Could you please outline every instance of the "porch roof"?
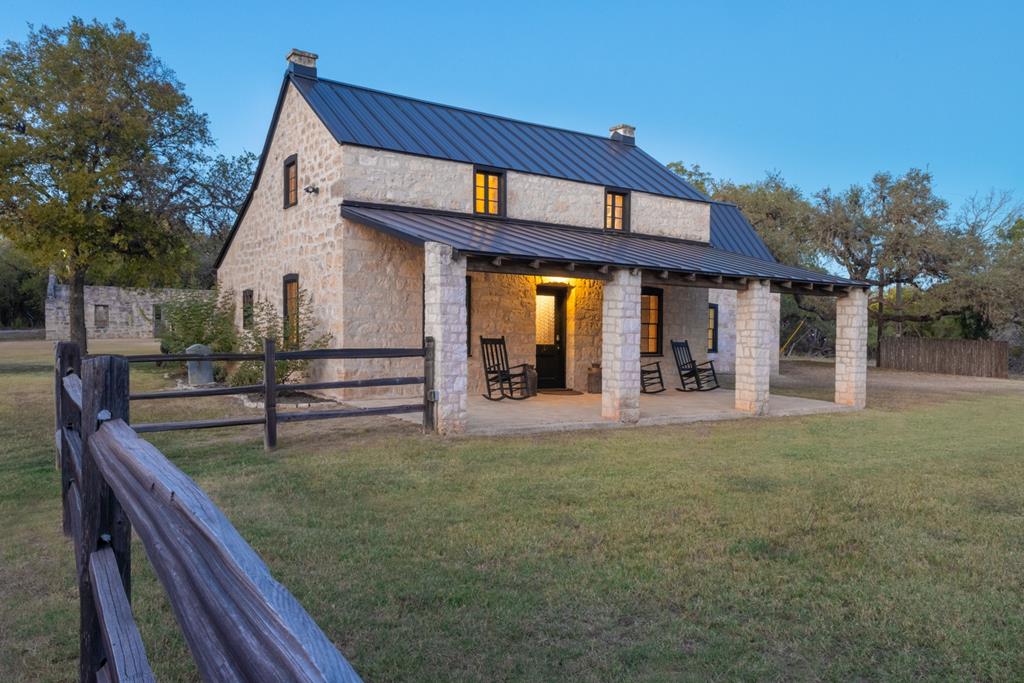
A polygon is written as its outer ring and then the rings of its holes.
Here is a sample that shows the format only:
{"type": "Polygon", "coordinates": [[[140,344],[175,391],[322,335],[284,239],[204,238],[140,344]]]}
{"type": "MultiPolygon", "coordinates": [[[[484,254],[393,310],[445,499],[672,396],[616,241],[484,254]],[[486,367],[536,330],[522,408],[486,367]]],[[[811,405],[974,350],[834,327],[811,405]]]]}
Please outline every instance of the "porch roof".
{"type": "Polygon", "coordinates": [[[787,284],[820,285],[828,287],[865,287],[865,283],[719,249],[704,243],[671,238],[596,229],[410,208],[346,202],[341,207],[341,216],[416,244],[435,242],[446,244],[464,255],[550,263],[637,268],[711,278],[752,278],[787,284]]]}

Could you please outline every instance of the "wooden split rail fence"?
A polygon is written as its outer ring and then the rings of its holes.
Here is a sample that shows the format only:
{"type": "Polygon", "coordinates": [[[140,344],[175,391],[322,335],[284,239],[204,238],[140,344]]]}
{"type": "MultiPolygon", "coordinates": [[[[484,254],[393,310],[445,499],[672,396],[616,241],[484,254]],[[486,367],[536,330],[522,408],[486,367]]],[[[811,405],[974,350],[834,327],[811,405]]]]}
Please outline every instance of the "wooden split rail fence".
{"type": "Polygon", "coordinates": [[[104,356],[82,359],[76,345],[64,342],[57,344],[55,369],[56,445],[61,474],[64,531],[73,543],[78,582],[80,610],[80,682],[155,681],[131,608],[131,541],[134,528],[163,587],[201,676],[207,681],[360,681],[359,676],[288,590],[272,578],[267,566],[206,494],[155,447],[139,436],[139,432],[216,427],[243,424],[264,424],[268,449],[276,443],[276,421],[330,418],[412,411],[412,405],[369,410],[332,410],[277,414],[274,398],[280,389],[320,389],[424,383],[425,400],[415,408],[424,411],[424,425],[432,427],[433,343],[428,339],[423,349],[339,349],[275,354],[272,342],[265,354],[215,354],[207,359],[266,361],[266,380],[262,386],[129,394],[129,363],[156,360],[196,360],[195,356],[104,356]],[[424,377],[280,385],[274,379],[274,361],[292,358],[391,358],[421,356],[425,359],[424,377]],[[129,426],[129,401],[263,391],[267,408],[261,417],[129,426]]]}

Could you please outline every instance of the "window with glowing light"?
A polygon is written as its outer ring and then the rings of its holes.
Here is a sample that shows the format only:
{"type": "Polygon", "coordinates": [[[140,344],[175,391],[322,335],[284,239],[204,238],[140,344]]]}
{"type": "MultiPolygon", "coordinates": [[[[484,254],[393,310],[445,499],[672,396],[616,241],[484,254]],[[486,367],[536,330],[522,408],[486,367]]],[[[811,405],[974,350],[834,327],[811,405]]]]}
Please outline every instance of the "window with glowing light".
{"type": "Polygon", "coordinates": [[[504,214],[504,178],[502,173],[482,170],[476,170],[474,185],[474,211],[478,214],[499,216],[504,214]]]}
{"type": "Polygon", "coordinates": [[[641,355],[661,355],[663,319],[663,294],[662,289],[647,287],[641,289],[641,355]]]}
{"type": "Polygon", "coordinates": [[[718,338],[718,304],[709,304],[708,326],[707,333],[707,352],[712,353],[717,352],[718,338]]]}
{"type": "Polygon", "coordinates": [[[629,229],[629,194],[625,192],[620,192],[608,190],[606,194],[605,219],[605,228],[612,230],[622,230],[624,231],[629,229]]]}

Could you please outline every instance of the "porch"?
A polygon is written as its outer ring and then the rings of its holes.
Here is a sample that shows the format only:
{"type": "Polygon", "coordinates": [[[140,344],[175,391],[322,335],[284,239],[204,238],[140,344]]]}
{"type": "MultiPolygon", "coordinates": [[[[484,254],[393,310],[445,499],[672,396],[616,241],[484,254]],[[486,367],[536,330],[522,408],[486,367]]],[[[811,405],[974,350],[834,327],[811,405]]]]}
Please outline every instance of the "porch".
{"type": "Polygon", "coordinates": [[[864,407],[867,313],[863,283],[735,254],[688,241],[507,220],[492,220],[387,207],[342,205],[343,216],[423,247],[423,335],[434,340],[436,351],[431,397],[437,430],[442,434],[550,431],[622,425],[665,424],[756,416],[825,412],[864,407]],[[769,395],[773,350],[778,350],[777,323],[771,313],[773,295],[792,292],[836,298],[835,403],[769,395]],[[708,335],[708,294],[711,289],[735,291],[734,389],[695,394],[675,392],[675,360],[664,356],[672,339],[688,339],[699,361],[704,359],[702,339],[708,335]],[[525,401],[485,402],[476,383],[484,378],[473,340],[480,337],[507,337],[511,363],[536,363],[541,386],[584,389],[588,367],[600,363],[601,394],[544,395],[525,401]],[[640,364],[659,359],[668,392],[654,396],[641,393],[640,364]],[[555,348],[554,373],[542,366],[542,348],[555,348]]]}
{"type": "MultiPolygon", "coordinates": [[[[575,394],[543,393],[523,401],[490,401],[478,395],[468,396],[465,433],[478,436],[493,435],[528,434],[634,426],[651,426],[740,419],[754,417],[752,413],[736,409],[733,391],[724,388],[716,391],[690,392],[667,391],[659,394],[641,394],[639,404],[639,421],[630,424],[601,418],[601,395],[586,393],[575,394]]],[[[765,417],[780,417],[852,411],[854,407],[819,400],[772,394],[765,417]]],[[[402,399],[366,399],[346,402],[361,408],[382,407],[392,403],[400,403],[402,399]]],[[[400,419],[419,424],[419,415],[394,415],[400,419]]]]}

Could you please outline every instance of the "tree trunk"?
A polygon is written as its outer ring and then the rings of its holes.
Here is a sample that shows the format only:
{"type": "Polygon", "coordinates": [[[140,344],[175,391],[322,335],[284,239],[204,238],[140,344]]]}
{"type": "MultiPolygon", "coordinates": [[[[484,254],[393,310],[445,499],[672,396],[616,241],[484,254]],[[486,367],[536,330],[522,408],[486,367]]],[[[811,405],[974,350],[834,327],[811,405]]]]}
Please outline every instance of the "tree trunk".
{"type": "Polygon", "coordinates": [[[877,341],[876,358],[876,367],[883,367],[881,362],[882,356],[881,348],[883,343],[884,321],[884,295],[885,281],[880,281],[878,287],[878,301],[876,323],[876,337],[877,341]]]}
{"type": "Polygon", "coordinates": [[[70,277],[69,317],[71,341],[77,344],[83,357],[88,353],[87,346],[87,334],[85,320],[85,302],[84,298],[85,278],[85,270],[73,270],[70,277]]]}

